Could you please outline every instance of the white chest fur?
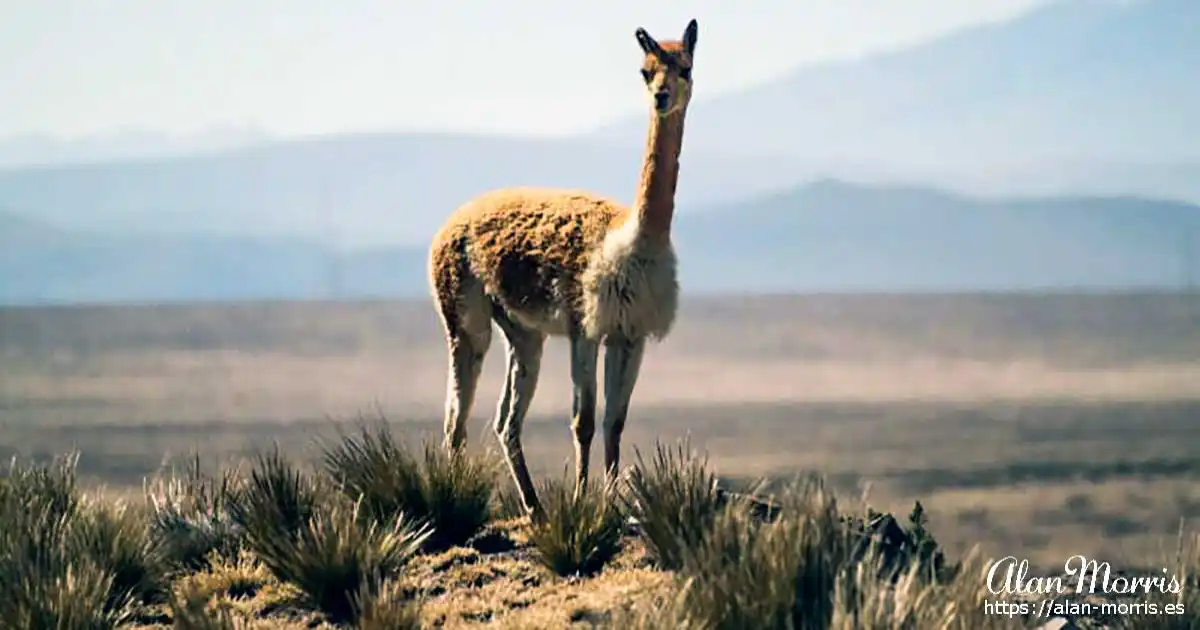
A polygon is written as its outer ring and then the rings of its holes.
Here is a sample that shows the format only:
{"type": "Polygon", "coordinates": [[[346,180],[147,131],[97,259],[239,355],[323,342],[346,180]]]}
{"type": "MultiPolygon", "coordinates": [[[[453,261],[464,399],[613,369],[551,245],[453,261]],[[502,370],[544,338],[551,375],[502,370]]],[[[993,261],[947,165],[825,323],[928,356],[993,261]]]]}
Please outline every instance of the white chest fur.
{"type": "Polygon", "coordinates": [[[669,242],[656,242],[639,237],[636,221],[630,221],[618,229],[608,234],[599,249],[594,253],[582,278],[582,323],[588,336],[597,340],[614,334],[632,338],[649,337],[660,339],[666,336],[674,322],[678,301],[677,263],[674,251],[669,242]]]}

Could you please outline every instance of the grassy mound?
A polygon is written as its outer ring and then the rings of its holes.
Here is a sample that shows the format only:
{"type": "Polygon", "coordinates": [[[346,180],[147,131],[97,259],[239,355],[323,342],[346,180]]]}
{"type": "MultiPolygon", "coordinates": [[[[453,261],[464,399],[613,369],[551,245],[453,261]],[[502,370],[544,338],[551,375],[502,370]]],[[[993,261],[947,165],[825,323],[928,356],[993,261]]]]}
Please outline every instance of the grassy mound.
{"type": "MultiPolygon", "coordinates": [[[[628,475],[613,487],[590,487],[578,497],[567,479],[543,481],[540,490],[548,521],[535,527],[524,518],[504,518],[503,478],[491,457],[446,453],[429,444],[415,454],[394,439],[385,426],[364,427],[323,444],[316,466],[309,470],[276,450],[259,453],[245,466],[206,476],[196,460],[184,474],[147,483],[144,501],[115,501],[82,491],[75,475],[75,455],[39,463],[14,463],[0,479],[0,619],[6,627],[77,629],[169,626],[194,629],[337,627],[396,629],[490,624],[510,628],[567,627],[851,630],[997,629],[1034,627],[1038,620],[985,613],[987,561],[974,554],[954,564],[943,557],[919,502],[906,521],[871,511],[849,513],[820,478],[801,479],[771,497],[732,495],[719,489],[706,461],[681,445],[659,446],[648,459],[638,453],[628,475]]],[[[1181,592],[1141,594],[1138,601],[1183,605],[1182,615],[1126,615],[1091,621],[1092,627],[1174,629],[1200,627],[1200,547],[1181,535],[1182,546],[1172,571],[1183,582],[1181,592]]]]}

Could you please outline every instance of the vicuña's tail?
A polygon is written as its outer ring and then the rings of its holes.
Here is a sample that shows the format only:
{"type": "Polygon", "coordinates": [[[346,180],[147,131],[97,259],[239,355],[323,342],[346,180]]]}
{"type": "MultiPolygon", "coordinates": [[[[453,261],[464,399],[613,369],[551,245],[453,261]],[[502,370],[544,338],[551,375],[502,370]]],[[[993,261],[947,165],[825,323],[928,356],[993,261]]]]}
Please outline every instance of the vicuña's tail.
{"type": "Polygon", "coordinates": [[[437,306],[440,317],[448,330],[457,329],[462,316],[462,299],[466,281],[471,274],[466,254],[466,235],[460,230],[448,227],[437,234],[432,243],[429,254],[428,271],[433,298],[437,306]]]}

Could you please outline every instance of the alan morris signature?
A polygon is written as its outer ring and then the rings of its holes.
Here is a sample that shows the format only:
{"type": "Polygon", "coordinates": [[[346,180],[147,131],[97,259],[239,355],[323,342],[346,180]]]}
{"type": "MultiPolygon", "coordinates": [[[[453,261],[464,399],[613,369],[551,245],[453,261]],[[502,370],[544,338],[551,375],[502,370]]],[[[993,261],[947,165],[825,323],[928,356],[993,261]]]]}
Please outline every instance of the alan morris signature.
{"type": "Polygon", "coordinates": [[[993,594],[1035,594],[1039,595],[1062,594],[1069,590],[1063,581],[1065,577],[1078,576],[1074,590],[1075,594],[1099,592],[1109,594],[1127,594],[1156,592],[1178,594],[1181,590],[1181,582],[1164,567],[1161,576],[1144,576],[1128,577],[1121,575],[1114,575],[1110,563],[1091,560],[1082,555],[1075,555],[1068,558],[1064,564],[1064,574],[1055,576],[1030,576],[1028,560],[1007,556],[993,562],[987,573],[987,588],[993,594]]]}

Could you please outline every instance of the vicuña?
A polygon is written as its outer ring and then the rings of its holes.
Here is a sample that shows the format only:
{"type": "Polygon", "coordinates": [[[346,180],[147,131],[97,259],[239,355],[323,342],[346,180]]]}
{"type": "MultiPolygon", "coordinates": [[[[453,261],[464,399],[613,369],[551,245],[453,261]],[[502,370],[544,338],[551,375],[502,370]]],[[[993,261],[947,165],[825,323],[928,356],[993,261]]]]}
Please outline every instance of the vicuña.
{"type": "Polygon", "coordinates": [[[614,477],[618,469],[621,439],[647,339],[662,340],[670,331],[676,315],[679,289],[671,231],[685,117],[692,90],[693,57],[698,35],[697,21],[690,20],[680,41],[657,41],[641,27],[634,33],[644,55],[640,71],[650,98],[651,113],[641,175],[631,208],[610,199],[577,189],[511,188],[487,192],[456,209],[432,241],[429,269],[434,301],[444,326],[450,359],[444,429],[446,448],[454,452],[466,445],[466,425],[495,321],[506,342],[507,372],[493,425],[524,506],[535,520],[544,518],[524,456],[521,440],[523,423],[536,388],[545,339],[549,334],[569,338],[573,404],[572,428],[576,453],[576,493],[586,486],[590,448],[595,430],[598,347],[605,346],[603,434],[606,479],[614,477]]]}

